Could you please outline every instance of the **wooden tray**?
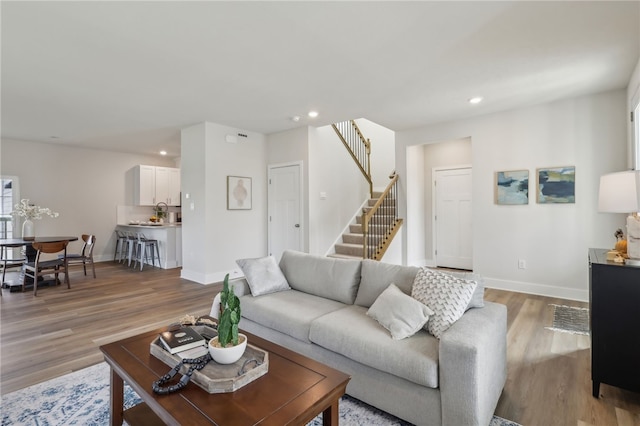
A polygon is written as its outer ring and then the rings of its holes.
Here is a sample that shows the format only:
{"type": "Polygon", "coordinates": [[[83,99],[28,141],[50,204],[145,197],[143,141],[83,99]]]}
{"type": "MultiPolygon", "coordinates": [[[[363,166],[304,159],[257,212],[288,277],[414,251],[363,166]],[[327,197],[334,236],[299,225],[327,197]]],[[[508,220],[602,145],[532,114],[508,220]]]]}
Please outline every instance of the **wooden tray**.
{"type": "MultiPolygon", "coordinates": [[[[248,343],[244,354],[237,363],[226,365],[219,364],[212,360],[200,371],[194,371],[191,381],[209,393],[226,393],[233,392],[267,373],[269,364],[268,352],[254,346],[248,343]],[[244,372],[241,371],[244,365],[244,372]]],[[[151,354],[165,363],[171,368],[175,367],[182,359],[175,354],[170,354],[162,345],[158,336],[150,345],[151,354]]],[[[200,333],[215,337],[218,333],[215,329],[205,326],[194,326],[193,328],[200,333]]],[[[180,373],[185,375],[188,371],[188,365],[182,365],[180,373]]]]}

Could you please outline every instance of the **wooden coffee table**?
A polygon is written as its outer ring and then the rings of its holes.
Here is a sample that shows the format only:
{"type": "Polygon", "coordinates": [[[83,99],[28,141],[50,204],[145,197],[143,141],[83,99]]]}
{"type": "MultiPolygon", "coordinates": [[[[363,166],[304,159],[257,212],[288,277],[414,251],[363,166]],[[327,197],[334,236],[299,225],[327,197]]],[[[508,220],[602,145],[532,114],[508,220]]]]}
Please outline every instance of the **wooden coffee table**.
{"type": "Polygon", "coordinates": [[[199,425],[207,424],[240,426],[245,425],[304,425],[322,412],[324,425],[338,425],[338,401],[345,392],[350,376],[285,348],[248,333],[249,343],[269,352],[269,368],[268,373],[232,393],[209,394],[194,383],[190,383],[181,391],[167,395],[157,395],[152,390],[152,383],[168,372],[171,367],[150,354],[150,344],[163,329],[117,341],[100,347],[111,370],[111,425],[121,425],[124,417],[130,425],[138,424],[199,425]],[[142,399],[143,403],[123,412],[123,382],[127,382],[142,399]]]}

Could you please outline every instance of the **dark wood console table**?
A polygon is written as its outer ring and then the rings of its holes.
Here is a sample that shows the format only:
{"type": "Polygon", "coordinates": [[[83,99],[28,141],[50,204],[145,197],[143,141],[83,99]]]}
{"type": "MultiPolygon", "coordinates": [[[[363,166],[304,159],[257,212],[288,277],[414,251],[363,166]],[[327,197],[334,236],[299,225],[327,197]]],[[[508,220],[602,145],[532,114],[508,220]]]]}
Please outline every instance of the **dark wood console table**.
{"type": "Polygon", "coordinates": [[[607,249],[589,249],[590,278],[590,314],[593,396],[599,397],[600,382],[640,393],[640,267],[629,266],[606,260],[607,249]]]}

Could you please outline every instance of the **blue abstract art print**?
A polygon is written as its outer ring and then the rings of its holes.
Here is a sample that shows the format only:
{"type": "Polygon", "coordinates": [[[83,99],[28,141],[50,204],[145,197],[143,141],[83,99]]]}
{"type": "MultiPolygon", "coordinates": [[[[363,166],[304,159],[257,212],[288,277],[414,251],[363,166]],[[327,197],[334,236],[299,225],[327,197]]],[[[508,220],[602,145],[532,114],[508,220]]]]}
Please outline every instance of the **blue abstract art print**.
{"type": "Polygon", "coordinates": [[[528,195],[529,191],[529,170],[517,170],[515,171],[502,171],[496,172],[496,186],[495,190],[496,198],[496,204],[503,205],[525,205],[529,203],[529,199],[528,195]]]}
{"type": "Polygon", "coordinates": [[[566,167],[540,168],[537,170],[538,178],[537,202],[541,204],[560,203],[575,203],[575,166],[568,166],[566,167]]]}

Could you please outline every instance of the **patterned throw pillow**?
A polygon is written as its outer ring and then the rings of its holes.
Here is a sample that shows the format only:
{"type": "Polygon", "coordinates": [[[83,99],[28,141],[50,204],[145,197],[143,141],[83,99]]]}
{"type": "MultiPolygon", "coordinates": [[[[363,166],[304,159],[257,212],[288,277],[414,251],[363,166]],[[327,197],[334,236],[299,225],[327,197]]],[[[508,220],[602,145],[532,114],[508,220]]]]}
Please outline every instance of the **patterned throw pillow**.
{"type": "Polygon", "coordinates": [[[417,274],[414,281],[411,296],[429,307],[434,313],[430,318],[427,324],[427,331],[439,339],[444,332],[463,315],[474,293],[477,283],[472,281],[457,278],[450,275],[426,268],[422,268],[417,274]]]}

